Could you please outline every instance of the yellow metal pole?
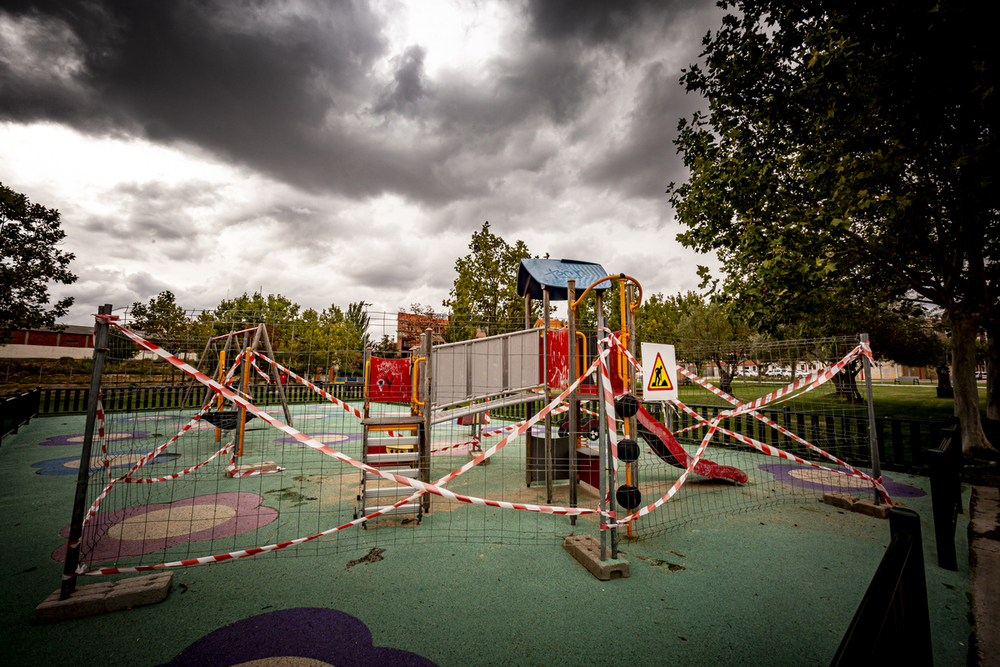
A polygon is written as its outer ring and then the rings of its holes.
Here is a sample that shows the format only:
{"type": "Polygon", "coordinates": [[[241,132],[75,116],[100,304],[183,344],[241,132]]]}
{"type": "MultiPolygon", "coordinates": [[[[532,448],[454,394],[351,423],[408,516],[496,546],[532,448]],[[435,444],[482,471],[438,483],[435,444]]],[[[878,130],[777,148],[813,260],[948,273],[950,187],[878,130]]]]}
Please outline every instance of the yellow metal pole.
{"type": "MultiPolygon", "coordinates": [[[[226,350],[221,350],[219,358],[219,369],[217,381],[221,384],[224,384],[225,374],[225,364],[226,350]]],[[[223,408],[224,400],[221,394],[217,394],[216,411],[221,412],[223,408]]],[[[221,429],[217,427],[215,430],[215,443],[221,443],[221,429]]]]}
{"type": "MultiPolygon", "coordinates": [[[[241,390],[246,398],[249,396],[249,372],[251,359],[253,353],[249,347],[245,347],[242,363],[242,377],[241,390]]],[[[246,419],[246,408],[241,406],[240,412],[239,431],[237,457],[242,457],[244,450],[244,443],[246,419]]]]}

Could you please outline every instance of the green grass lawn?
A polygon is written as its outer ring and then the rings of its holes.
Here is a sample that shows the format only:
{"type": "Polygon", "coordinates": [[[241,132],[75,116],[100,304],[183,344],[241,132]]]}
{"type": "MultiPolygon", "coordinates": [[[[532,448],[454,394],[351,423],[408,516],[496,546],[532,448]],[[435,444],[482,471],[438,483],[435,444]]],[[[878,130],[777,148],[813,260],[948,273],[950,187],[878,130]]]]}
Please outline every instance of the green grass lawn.
{"type": "MultiPolygon", "coordinates": [[[[936,384],[914,385],[873,384],[873,401],[876,417],[939,420],[950,420],[954,414],[954,399],[939,399],[936,395],[936,384]]],[[[787,405],[794,411],[832,411],[850,414],[866,415],[866,405],[848,405],[844,400],[833,393],[832,386],[828,384],[801,397],[780,405],[787,405]]],[[[749,400],[778,389],[785,384],[737,380],[733,386],[735,395],[742,400],[749,400]]],[[[680,401],[687,403],[706,405],[729,405],[721,399],[701,388],[685,384],[680,389],[680,401]]],[[[986,406],[986,389],[984,384],[979,384],[980,406],[984,419],[986,406]]],[[[859,390],[864,394],[864,384],[859,384],[859,390]]]]}

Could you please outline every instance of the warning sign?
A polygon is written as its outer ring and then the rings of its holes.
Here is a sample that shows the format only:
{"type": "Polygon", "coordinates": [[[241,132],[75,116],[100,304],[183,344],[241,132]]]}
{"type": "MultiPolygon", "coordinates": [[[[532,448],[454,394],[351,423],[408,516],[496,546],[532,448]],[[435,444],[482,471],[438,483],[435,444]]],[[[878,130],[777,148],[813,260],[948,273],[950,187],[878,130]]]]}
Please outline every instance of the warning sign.
{"type": "Polygon", "coordinates": [[[657,353],[653,368],[652,376],[647,384],[647,388],[651,390],[669,390],[673,389],[673,385],[667,372],[661,355],[657,353]]]}
{"type": "Polygon", "coordinates": [[[670,400],[678,398],[675,354],[674,346],[658,344],[642,343],[641,348],[644,387],[643,396],[646,400],[670,400]]]}

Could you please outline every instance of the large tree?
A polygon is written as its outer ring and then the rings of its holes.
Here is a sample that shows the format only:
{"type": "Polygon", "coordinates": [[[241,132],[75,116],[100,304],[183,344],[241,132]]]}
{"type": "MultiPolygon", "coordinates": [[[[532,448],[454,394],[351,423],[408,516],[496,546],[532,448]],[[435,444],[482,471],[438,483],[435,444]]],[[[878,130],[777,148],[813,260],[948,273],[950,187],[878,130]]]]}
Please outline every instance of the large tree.
{"type": "MultiPolygon", "coordinates": [[[[53,327],[56,319],[66,314],[73,301],[73,297],[66,297],[49,306],[49,283],[72,284],[77,278],[68,268],[75,255],[60,250],[59,246],[65,237],[58,211],[30,202],[26,196],[14,191],[0,183],[0,334],[19,328],[53,327]]],[[[0,335],[0,344],[6,336],[0,335]]]]}
{"type": "Polygon", "coordinates": [[[457,340],[474,336],[477,328],[488,334],[502,333],[520,328],[523,321],[518,319],[523,311],[523,302],[516,292],[517,273],[521,260],[532,257],[526,245],[521,239],[509,244],[501,237],[492,233],[487,220],[479,231],[473,233],[469,246],[470,254],[456,260],[455,267],[457,274],[448,298],[442,304],[451,309],[448,339],[457,340]]]}
{"type": "Polygon", "coordinates": [[[888,302],[911,293],[941,308],[951,332],[956,415],[961,419],[965,448],[990,447],[982,431],[974,372],[976,334],[982,327],[995,335],[998,319],[997,251],[1000,240],[996,176],[999,171],[993,120],[996,116],[995,51],[987,20],[989,3],[923,0],[839,1],[723,0],[721,7],[738,11],[725,16],[721,29],[705,38],[704,67],[694,66],[681,77],[688,90],[706,96],[710,109],[681,122],[677,145],[691,174],[688,182],[668,189],[680,220],[690,229],[679,237],[685,244],[703,251],[717,251],[725,267],[724,289],[737,297],[749,319],[777,311],[793,317],[809,308],[816,293],[848,284],[888,302]]]}

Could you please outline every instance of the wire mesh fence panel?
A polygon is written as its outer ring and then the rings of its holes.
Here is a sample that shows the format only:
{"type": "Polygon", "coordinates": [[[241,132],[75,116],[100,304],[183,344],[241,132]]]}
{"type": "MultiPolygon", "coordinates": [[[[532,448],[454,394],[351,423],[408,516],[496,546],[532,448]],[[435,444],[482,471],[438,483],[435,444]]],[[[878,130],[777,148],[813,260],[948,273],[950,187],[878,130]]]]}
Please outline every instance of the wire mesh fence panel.
{"type": "MultiPolygon", "coordinates": [[[[365,313],[363,318],[329,315],[287,318],[270,313],[201,312],[166,330],[136,331],[126,310],[112,328],[101,389],[103,420],[95,437],[81,550],[82,572],[105,573],[191,562],[215,562],[261,553],[287,557],[436,541],[558,545],[568,534],[600,531],[599,415],[596,386],[600,355],[593,326],[569,347],[567,335],[524,328],[524,317],[501,322],[466,321],[429,314],[365,313]],[[583,399],[579,430],[569,433],[566,398],[579,375],[588,375],[574,390],[583,399]],[[434,343],[430,356],[420,349],[421,335],[434,343]],[[405,503],[421,505],[419,512],[399,513],[405,503]]],[[[671,498],[633,523],[632,537],[641,539],[689,522],[778,502],[813,499],[827,489],[866,491],[854,478],[761,453],[747,444],[747,437],[815,462],[823,460],[809,444],[854,464],[867,464],[867,427],[854,380],[836,379],[786,402],[775,401],[756,411],[717,421],[728,433],[716,433],[681,487],[677,482],[692,463],[706,430],[692,412],[709,421],[737,403],[749,403],[842,358],[858,344],[845,338],[760,344],[733,352],[723,344],[676,340],[678,363],[724,390],[729,400],[693,381],[680,387],[680,405],[645,401],[630,434],[640,445],[635,463],[620,463],[608,481],[612,496],[626,478],[647,505],[677,486],[671,498]]]]}
{"type": "Polygon", "coordinates": [[[849,474],[851,468],[870,472],[870,442],[861,359],[857,356],[843,363],[859,347],[857,338],[840,338],[749,343],[744,342],[675,340],[678,365],[688,370],[680,374],[679,399],[671,402],[644,402],[637,418],[635,437],[642,451],[631,472],[645,505],[665,496],[684,473],[701,443],[707,443],[701,461],[670,501],[636,521],[632,533],[636,537],[654,534],[706,516],[741,512],[780,502],[814,502],[827,491],[842,491],[862,496],[874,493],[871,482],[849,474]],[[844,365],[840,372],[826,377],[822,371],[844,365]],[[719,428],[709,436],[710,424],[719,428]]]}

